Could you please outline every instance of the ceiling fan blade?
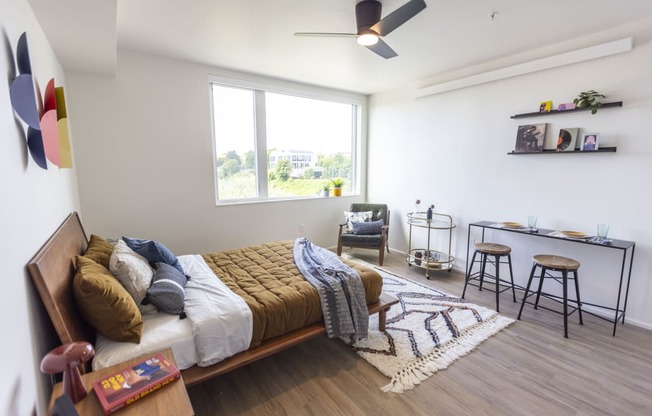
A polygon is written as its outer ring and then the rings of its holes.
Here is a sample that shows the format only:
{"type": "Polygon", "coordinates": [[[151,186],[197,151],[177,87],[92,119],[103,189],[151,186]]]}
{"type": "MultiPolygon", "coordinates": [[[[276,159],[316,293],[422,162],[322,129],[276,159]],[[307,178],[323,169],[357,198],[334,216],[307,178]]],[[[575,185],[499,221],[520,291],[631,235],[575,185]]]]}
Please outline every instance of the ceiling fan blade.
{"type": "Polygon", "coordinates": [[[398,56],[398,54],[382,40],[378,38],[378,42],[376,44],[367,46],[366,47],[375,53],[386,59],[389,59],[398,56]]]}
{"type": "Polygon", "coordinates": [[[356,37],[356,34],[348,33],[336,33],[314,32],[297,32],[293,34],[295,35],[293,36],[300,36],[321,37],[356,37]]]}
{"type": "Polygon", "coordinates": [[[400,7],[372,26],[371,29],[381,36],[385,36],[409,20],[421,11],[426,8],[426,4],[424,0],[412,0],[400,7]]]}

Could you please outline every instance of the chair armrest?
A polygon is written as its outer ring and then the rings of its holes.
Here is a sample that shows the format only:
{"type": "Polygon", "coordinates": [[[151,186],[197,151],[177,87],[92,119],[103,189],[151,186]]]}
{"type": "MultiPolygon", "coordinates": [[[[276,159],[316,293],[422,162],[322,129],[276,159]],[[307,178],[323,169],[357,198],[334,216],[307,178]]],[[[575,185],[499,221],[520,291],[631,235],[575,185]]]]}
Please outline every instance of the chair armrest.
{"type": "Polygon", "coordinates": [[[343,227],[347,225],[346,223],[342,224],[339,224],[338,241],[341,236],[343,232],[343,227]]]}

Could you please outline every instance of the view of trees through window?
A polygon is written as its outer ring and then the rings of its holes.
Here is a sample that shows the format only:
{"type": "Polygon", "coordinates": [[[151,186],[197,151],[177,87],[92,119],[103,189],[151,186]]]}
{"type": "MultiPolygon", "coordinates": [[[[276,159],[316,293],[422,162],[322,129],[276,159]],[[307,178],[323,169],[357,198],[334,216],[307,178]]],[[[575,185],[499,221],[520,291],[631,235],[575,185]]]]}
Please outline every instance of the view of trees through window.
{"type": "Polygon", "coordinates": [[[343,178],[345,192],[356,191],[353,187],[354,169],[352,150],[355,146],[357,105],[308,98],[216,84],[212,84],[214,120],[215,159],[218,201],[298,197],[319,195],[332,178],[343,178]],[[263,163],[257,163],[262,154],[263,163]]]}

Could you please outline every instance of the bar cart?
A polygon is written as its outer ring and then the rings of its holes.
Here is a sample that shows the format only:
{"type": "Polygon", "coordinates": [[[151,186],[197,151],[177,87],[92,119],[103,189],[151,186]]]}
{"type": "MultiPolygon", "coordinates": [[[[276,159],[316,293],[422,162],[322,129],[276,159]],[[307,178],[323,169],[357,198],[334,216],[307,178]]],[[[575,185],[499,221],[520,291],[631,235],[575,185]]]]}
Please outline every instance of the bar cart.
{"type": "Polygon", "coordinates": [[[434,270],[446,270],[450,272],[453,266],[454,258],[451,254],[452,230],[457,226],[452,222],[452,217],[446,214],[436,213],[432,213],[432,219],[428,219],[426,212],[412,212],[407,214],[407,222],[409,226],[409,232],[408,249],[406,261],[410,266],[414,265],[425,269],[425,277],[429,279],[429,271],[434,270]],[[448,244],[444,251],[431,250],[431,232],[434,231],[448,231],[448,244]],[[412,248],[412,243],[413,227],[427,229],[427,248],[412,248]]]}

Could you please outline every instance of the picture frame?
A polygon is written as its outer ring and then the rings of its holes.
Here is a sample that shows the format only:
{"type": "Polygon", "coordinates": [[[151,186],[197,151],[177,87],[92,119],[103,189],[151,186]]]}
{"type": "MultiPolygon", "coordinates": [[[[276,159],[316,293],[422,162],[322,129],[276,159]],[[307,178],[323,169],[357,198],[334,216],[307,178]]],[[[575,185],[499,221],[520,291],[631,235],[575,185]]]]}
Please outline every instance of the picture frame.
{"type": "Polygon", "coordinates": [[[579,132],[579,128],[562,128],[559,132],[556,149],[558,152],[567,151],[575,151],[576,146],[576,142],[579,132]]]}
{"type": "Polygon", "coordinates": [[[545,102],[541,102],[540,105],[539,111],[540,113],[549,112],[552,110],[552,101],[543,101],[545,102]]]}
{"type": "Polygon", "coordinates": [[[515,144],[514,153],[522,153],[541,152],[543,151],[543,147],[547,125],[545,122],[540,124],[531,124],[518,126],[516,142],[515,144]]]}
{"type": "Polygon", "coordinates": [[[558,105],[557,111],[561,112],[564,111],[574,110],[576,107],[576,105],[575,104],[571,102],[572,103],[563,103],[558,105]]]}
{"type": "Polygon", "coordinates": [[[599,133],[585,133],[582,135],[581,146],[581,151],[595,151],[599,149],[599,133]]]}

